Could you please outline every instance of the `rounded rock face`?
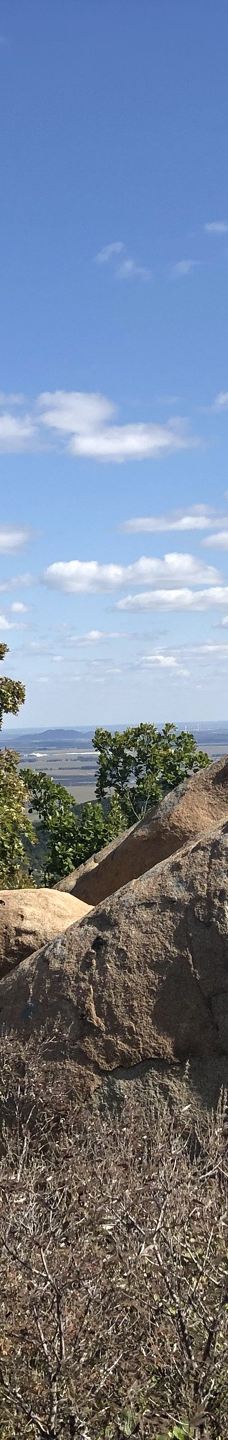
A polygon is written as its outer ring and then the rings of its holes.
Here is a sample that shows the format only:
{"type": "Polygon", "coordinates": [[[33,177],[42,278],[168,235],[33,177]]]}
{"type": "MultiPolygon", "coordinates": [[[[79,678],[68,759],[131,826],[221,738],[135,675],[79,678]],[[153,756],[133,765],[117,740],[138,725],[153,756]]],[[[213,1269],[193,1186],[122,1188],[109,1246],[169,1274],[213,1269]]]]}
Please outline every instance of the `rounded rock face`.
{"type": "Polygon", "coordinates": [[[67,932],[25,961],[0,983],[0,1025],[6,1030],[13,1030],[23,1040],[32,1035],[38,1039],[46,1025],[47,1055],[62,1059],[66,1055],[96,1075],[140,1064],[148,1060],[185,1064],[190,1060],[214,1064],[228,1056],[228,821],[192,841],[176,854],[108,899],[79,925],[71,925],[67,932]]]}
{"type": "Polygon", "coordinates": [[[56,936],[61,934],[71,925],[76,923],[86,916],[91,907],[69,894],[47,889],[25,889],[18,890],[0,890],[0,980],[7,975],[26,958],[56,936]]]}

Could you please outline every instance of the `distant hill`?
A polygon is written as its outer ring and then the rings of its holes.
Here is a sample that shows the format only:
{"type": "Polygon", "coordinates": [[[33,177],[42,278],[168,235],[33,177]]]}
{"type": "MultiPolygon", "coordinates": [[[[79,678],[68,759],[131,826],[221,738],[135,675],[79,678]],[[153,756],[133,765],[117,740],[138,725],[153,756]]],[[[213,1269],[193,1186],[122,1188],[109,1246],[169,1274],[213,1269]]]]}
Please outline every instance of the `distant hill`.
{"type": "Polygon", "coordinates": [[[55,749],[68,749],[72,746],[78,749],[84,748],[91,743],[94,732],[94,727],[75,728],[38,730],[33,730],[23,731],[19,730],[5,729],[1,732],[0,739],[0,747],[9,746],[18,749],[20,753],[30,750],[55,749]]]}

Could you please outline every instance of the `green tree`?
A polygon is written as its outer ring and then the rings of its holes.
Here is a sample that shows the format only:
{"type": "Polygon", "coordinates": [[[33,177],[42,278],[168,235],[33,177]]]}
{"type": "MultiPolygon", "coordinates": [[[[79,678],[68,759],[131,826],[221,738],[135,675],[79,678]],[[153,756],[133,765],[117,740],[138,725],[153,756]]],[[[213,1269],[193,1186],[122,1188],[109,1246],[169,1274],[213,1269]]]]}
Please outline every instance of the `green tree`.
{"type": "MultiPolygon", "coordinates": [[[[26,792],[22,777],[18,773],[18,766],[19,756],[12,750],[4,748],[0,752],[0,888],[16,888],[28,884],[28,842],[33,842],[33,831],[27,815],[26,802],[26,792]]],[[[17,714],[19,709],[25,698],[25,689],[22,683],[6,677],[2,677],[0,681],[0,730],[4,714],[17,714]]],[[[0,643],[0,660],[4,659],[8,649],[7,645],[0,643]]]]}
{"type": "Polygon", "coordinates": [[[141,724],[135,727],[130,727],[120,734],[119,730],[113,734],[109,730],[96,729],[93,744],[98,756],[98,775],[96,787],[97,800],[103,800],[110,795],[117,797],[121,810],[123,823],[129,826],[144,815],[149,806],[157,804],[167,792],[176,786],[188,776],[192,770],[198,770],[209,763],[207,754],[197,749],[196,741],[190,732],[177,731],[175,725],[166,724],[160,732],[154,724],[141,724]]]}
{"type": "Polygon", "coordinates": [[[66,789],[54,781],[43,772],[35,772],[28,768],[23,773],[32,810],[36,812],[41,823],[44,846],[43,876],[45,885],[53,886],[58,880],[85,861],[117,834],[122,825],[121,810],[118,801],[112,802],[108,805],[106,814],[102,804],[89,802],[78,809],[73,798],[66,789]]]}
{"type": "MultiPolygon", "coordinates": [[[[17,714],[21,705],[25,700],[25,687],[21,682],[13,680],[7,677],[1,677],[0,682],[0,730],[2,726],[3,715],[11,713],[17,714]]],[[[8,647],[5,643],[0,643],[0,661],[4,660],[5,656],[8,652],[8,647]]]]}

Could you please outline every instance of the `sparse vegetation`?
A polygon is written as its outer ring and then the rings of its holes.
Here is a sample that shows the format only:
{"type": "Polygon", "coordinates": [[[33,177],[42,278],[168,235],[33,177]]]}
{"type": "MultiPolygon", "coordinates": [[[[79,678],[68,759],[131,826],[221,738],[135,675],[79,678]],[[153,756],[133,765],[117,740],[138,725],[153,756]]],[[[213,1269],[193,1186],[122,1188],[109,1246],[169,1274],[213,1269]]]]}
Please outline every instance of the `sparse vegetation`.
{"type": "MultiPolygon", "coordinates": [[[[0,1040],[1,1081],[0,1108],[0,1440],[140,1440],[226,1440],[228,1404],[228,1194],[227,1097],[222,1095],[216,1115],[209,1118],[173,1086],[171,1103],[136,1098],[129,1085],[128,1098],[110,1082],[109,1091],[72,1060],[61,1060],[62,1019],[60,1015],[51,1044],[57,1060],[49,1059],[48,1033],[22,1047],[10,1034],[0,1040]]],[[[177,735],[174,727],[167,725],[161,735],[151,726],[140,726],[120,736],[97,730],[93,741],[99,756],[97,800],[77,810],[72,796],[43,773],[18,772],[18,756],[7,750],[0,753],[0,883],[8,887],[25,883],[28,873],[26,846],[31,833],[25,798],[40,817],[47,844],[44,879],[49,885],[91,855],[188,774],[207,763],[207,756],[197,751],[192,735],[177,735]]],[[[3,681],[2,710],[19,708],[22,686],[3,681]]]]}
{"type": "Polygon", "coordinates": [[[125,1436],[141,1436],[145,1440],[157,1440],[161,1436],[226,1440],[228,1404],[228,1191],[226,1103],[221,1101],[216,1115],[210,1119],[178,1104],[172,1113],[167,1105],[141,1105],[129,1098],[120,1112],[99,1106],[99,1091],[89,1096],[89,1080],[73,1064],[48,1063],[45,1036],[39,1054],[28,1046],[26,1058],[9,1037],[2,1047],[1,1119],[1,1206],[0,1405],[1,1435],[8,1440],[24,1440],[25,1435],[44,1440],[124,1440],[125,1436]]]}

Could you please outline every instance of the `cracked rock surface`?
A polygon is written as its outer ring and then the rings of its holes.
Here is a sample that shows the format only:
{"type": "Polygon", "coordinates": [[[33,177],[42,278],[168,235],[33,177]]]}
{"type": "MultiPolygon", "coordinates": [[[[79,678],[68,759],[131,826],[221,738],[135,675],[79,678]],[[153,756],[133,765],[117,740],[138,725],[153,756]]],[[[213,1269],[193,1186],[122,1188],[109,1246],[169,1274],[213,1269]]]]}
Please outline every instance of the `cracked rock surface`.
{"type": "Polygon", "coordinates": [[[191,1059],[211,1063],[228,1055],[228,820],[192,841],[174,855],[116,893],[79,924],[70,926],[65,933],[25,960],[0,985],[0,1023],[21,1036],[37,1035],[45,1029],[48,1041],[46,1053],[56,1058],[66,1055],[98,1076],[148,1061],[182,1064],[191,1059]]]}

